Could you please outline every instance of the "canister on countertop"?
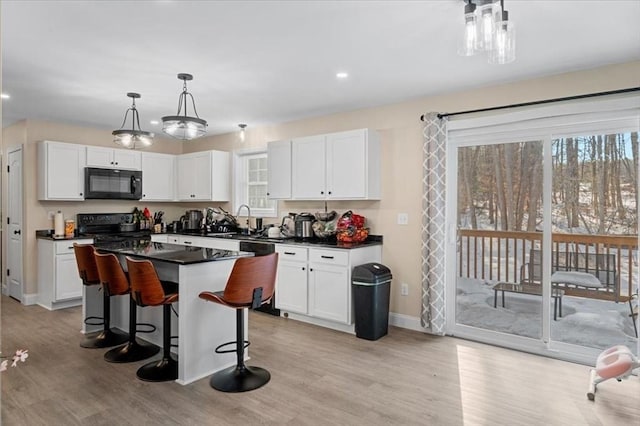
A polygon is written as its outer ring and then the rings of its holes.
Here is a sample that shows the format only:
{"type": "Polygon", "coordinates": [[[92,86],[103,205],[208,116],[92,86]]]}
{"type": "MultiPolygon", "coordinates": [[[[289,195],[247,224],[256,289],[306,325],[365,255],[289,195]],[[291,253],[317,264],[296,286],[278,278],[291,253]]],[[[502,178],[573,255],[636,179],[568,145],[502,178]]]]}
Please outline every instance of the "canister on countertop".
{"type": "Polygon", "coordinates": [[[70,238],[74,236],[75,228],[75,221],[70,219],[66,220],[65,221],[65,236],[66,238],[70,238]]]}

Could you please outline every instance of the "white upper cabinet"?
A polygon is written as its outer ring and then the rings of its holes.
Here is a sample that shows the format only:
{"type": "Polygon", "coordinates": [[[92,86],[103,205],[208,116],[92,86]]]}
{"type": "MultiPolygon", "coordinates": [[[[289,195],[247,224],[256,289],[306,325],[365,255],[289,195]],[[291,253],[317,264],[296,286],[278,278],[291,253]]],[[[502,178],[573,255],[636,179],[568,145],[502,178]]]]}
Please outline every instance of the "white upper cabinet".
{"type": "Polygon", "coordinates": [[[292,170],[291,155],[291,140],[277,141],[268,143],[267,148],[267,168],[268,172],[267,195],[270,199],[291,199],[291,174],[292,170]]]}
{"type": "Polygon", "coordinates": [[[292,145],[292,199],[306,200],[317,199],[353,200],[360,199],[380,199],[381,195],[380,184],[380,139],[375,131],[367,129],[360,129],[351,131],[294,139],[292,145]]]}
{"type": "Polygon", "coordinates": [[[292,199],[300,199],[305,200],[326,198],[325,179],[326,168],[325,147],[325,135],[295,138],[292,143],[292,199]]]}
{"type": "MultiPolygon", "coordinates": [[[[230,157],[228,152],[218,151],[206,151],[180,155],[177,158],[177,174],[178,201],[230,201],[230,157]]],[[[143,181],[146,179],[143,173],[143,181]]]]}
{"type": "Polygon", "coordinates": [[[38,181],[37,188],[39,200],[84,200],[84,172],[86,151],[83,145],[46,141],[38,142],[37,150],[38,172],[38,181]]]}
{"type": "Polygon", "coordinates": [[[147,152],[143,152],[141,158],[142,163],[143,189],[142,201],[171,201],[175,200],[175,185],[175,164],[176,160],[174,155],[147,152]]]}
{"type": "Polygon", "coordinates": [[[87,167],[109,168],[120,169],[141,170],[141,152],[133,150],[116,149],[100,147],[86,146],[86,161],[87,167]]]}
{"type": "Polygon", "coordinates": [[[327,198],[344,200],[355,199],[380,199],[381,195],[380,184],[381,180],[380,159],[380,141],[377,133],[366,128],[357,130],[326,135],[326,186],[327,198]]]}

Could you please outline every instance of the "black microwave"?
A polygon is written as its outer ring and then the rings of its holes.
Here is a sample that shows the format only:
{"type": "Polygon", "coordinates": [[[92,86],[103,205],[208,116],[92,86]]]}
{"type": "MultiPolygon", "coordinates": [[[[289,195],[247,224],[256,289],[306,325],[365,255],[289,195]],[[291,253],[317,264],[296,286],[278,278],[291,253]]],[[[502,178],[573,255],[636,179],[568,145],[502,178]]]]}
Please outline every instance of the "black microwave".
{"type": "Polygon", "coordinates": [[[85,170],[85,199],[115,199],[138,200],[142,198],[142,171],[113,169],[93,168],[87,167],[85,170]]]}

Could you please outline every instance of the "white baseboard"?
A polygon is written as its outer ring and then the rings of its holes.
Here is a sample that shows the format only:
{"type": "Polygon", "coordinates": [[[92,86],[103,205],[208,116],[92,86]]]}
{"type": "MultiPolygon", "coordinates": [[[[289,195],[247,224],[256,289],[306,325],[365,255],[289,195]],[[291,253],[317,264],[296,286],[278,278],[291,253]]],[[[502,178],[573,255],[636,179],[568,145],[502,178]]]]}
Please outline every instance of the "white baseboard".
{"type": "Polygon", "coordinates": [[[23,297],[22,304],[27,306],[29,305],[33,305],[38,303],[38,293],[32,293],[30,294],[23,294],[23,297]]]}
{"type": "Polygon", "coordinates": [[[412,316],[390,312],[389,315],[389,324],[393,326],[404,328],[417,331],[425,332],[428,330],[421,326],[420,318],[412,316]]]}

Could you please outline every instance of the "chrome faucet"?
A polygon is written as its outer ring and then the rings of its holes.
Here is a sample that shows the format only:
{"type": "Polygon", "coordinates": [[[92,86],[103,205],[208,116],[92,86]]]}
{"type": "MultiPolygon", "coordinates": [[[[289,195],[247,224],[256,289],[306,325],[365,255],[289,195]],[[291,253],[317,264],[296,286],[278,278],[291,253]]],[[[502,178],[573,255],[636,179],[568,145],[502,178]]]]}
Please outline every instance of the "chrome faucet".
{"type": "Polygon", "coordinates": [[[244,207],[246,208],[248,213],[247,224],[247,233],[248,235],[251,234],[251,213],[250,208],[249,206],[245,204],[241,204],[238,209],[236,215],[236,217],[240,215],[239,214],[242,208],[244,207]]]}

